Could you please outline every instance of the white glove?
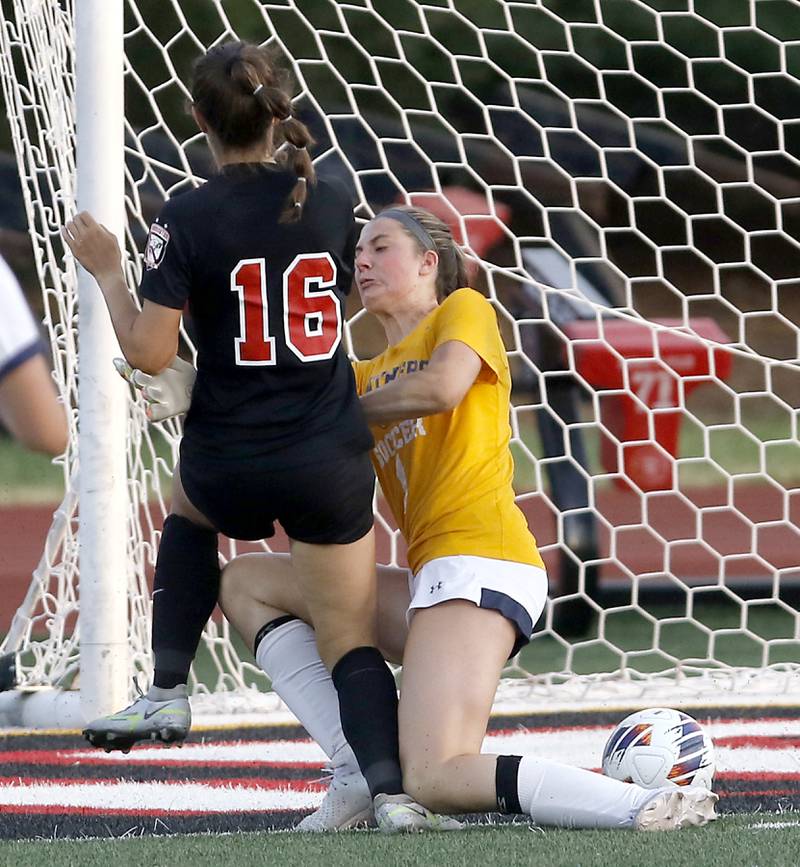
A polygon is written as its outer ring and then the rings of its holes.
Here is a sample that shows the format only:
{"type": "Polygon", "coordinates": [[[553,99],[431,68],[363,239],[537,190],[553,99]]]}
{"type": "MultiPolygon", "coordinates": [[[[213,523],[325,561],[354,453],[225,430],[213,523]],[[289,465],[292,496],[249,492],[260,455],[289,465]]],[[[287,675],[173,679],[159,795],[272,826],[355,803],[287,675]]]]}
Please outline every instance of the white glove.
{"type": "Polygon", "coordinates": [[[191,402],[191,395],[196,376],[196,369],[189,363],[176,356],[168,367],[156,375],[149,375],[133,367],[123,358],[114,358],[113,363],[118,373],[136,389],[140,391],[144,399],[146,415],[149,421],[158,422],[186,412],[191,402]]]}

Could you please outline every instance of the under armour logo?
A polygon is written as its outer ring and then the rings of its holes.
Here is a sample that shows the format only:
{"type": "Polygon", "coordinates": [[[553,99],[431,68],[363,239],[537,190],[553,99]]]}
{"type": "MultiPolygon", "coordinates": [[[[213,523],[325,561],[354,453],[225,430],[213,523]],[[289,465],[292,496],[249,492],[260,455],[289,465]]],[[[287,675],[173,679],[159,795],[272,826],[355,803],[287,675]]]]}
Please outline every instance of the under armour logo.
{"type": "Polygon", "coordinates": [[[441,581],[440,580],[437,584],[433,585],[430,586],[430,593],[432,594],[437,590],[441,590],[441,589],[443,585],[441,581]]]}

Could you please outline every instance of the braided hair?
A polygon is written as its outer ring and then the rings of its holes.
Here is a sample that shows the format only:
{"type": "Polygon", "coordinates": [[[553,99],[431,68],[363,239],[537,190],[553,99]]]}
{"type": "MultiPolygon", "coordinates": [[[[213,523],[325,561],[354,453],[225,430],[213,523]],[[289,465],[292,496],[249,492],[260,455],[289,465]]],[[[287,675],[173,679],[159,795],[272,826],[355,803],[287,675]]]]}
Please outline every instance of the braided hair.
{"type": "Polygon", "coordinates": [[[294,114],[285,72],[274,64],[263,47],[239,41],[231,41],[213,47],[194,64],[191,90],[193,102],[223,147],[244,148],[267,138],[274,124],[283,144],[275,153],[277,163],[294,171],[298,178],[281,216],[281,222],[294,222],[300,218],[307,195],[308,184],[314,184],[316,177],[308,148],[315,143],[308,129],[294,114]]]}

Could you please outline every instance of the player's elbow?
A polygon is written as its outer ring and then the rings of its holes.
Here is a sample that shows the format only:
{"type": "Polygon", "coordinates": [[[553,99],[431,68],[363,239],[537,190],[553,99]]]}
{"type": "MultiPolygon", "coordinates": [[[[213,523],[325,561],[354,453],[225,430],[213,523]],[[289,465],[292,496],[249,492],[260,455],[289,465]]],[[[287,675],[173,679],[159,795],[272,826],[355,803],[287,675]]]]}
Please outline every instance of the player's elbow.
{"type": "Polygon", "coordinates": [[[125,358],[132,367],[139,370],[148,375],[156,375],[169,366],[176,354],[177,347],[172,346],[168,348],[147,346],[133,347],[129,346],[125,348],[125,358]]]}
{"type": "Polygon", "coordinates": [[[56,457],[64,453],[68,443],[68,431],[65,416],[61,419],[53,419],[50,423],[41,425],[34,429],[30,429],[18,435],[19,441],[29,450],[56,457]]]}
{"type": "Polygon", "coordinates": [[[128,356],[127,359],[131,366],[139,370],[148,375],[154,376],[158,374],[168,366],[167,363],[163,363],[160,361],[153,361],[148,358],[144,358],[140,360],[134,360],[128,356]]]}
{"type": "Polygon", "coordinates": [[[453,410],[459,405],[464,396],[464,392],[459,383],[455,383],[448,378],[443,376],[437,376],[433,382],[429,392],[429,396],[431,405],[431,414],[446,412],[453,410]]]}
{"type": "Polygon", "coordinates": [[[39,442],[37,450],[55,457],[63,454],[66,450],[69,440],[69,436],[66,416],[62,409],[59,414],[59,416],[49,428],[43,432],[39,442]]]}
{"type": "Polygon", "coordinates": [[[69,440],[69,431],[66,411],[63,404],[53,395],[52,399],[48,401],[44,411],[39,414],[38,423],[27,426],[26,435],[28,448],[55,457],[63,454],[66,450],[69,440]]]}
{"type": "Polygon", "coordinates": [[[69,431],[67,417],[64,405],[59,399],[48,369],[42,356],[38,355],[29,359],[10,372],[0,385],[0,419],[11,435],[22,445],[30,450],[57,457],[67,449],[69,431]]]}
{"type": "Polygon", "coordinates": [[[170,365],[178,350],[179,339],[178,320],[170,321],[166,326],[156,318],[155,322],[150,321],[154,317],[149,307],[144,312],[137,314],[129,330],[118,334],[121,348],[126,359],[131,366],[149,375],[156,375],[170,365]]]}

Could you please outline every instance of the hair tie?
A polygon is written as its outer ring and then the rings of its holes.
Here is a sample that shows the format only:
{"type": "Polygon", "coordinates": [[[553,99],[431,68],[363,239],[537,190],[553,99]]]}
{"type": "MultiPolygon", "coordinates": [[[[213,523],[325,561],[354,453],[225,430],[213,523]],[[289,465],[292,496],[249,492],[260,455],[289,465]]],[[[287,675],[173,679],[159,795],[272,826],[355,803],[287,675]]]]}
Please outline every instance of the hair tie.
{"type": "MultiPolygon", "coordinates": [[[[298,192],[302,191],[302,195],[304,198],[307,194],[307,180],[305,177],[299,176],[294,190],[298,192]]],[[[295,199],[294,204],[294,208],[298,209],[302,208],[303,204],[302,201],[295,199]]]]}
{"type": "Polygon", "coordinates": [[[263,88],[263,83],[259,83],[257,87],[254,89],[252,94],[254,97],[258,95],[261,91],[263,88]]]}

